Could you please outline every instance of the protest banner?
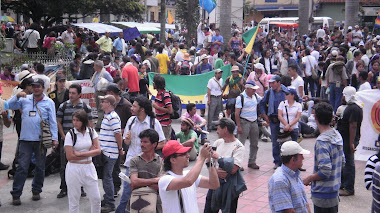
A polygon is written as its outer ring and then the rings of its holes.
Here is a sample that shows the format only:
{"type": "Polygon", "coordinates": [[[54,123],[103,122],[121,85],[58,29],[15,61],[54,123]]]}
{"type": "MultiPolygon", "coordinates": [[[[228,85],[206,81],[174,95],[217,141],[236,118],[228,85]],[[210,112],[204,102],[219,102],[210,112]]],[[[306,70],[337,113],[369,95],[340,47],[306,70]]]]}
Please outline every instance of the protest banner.
{"type": "Polygon", "coordinates": [[[355,153],[355,160],[367,161],[370,156],[379,152],[380,147],[380,143],[378,139],[380,132],[380,89],[373,89],[371,90],[366,90],[358,92],[356,95],[359,102],[363,103],[363,120],[361,126],[361,135],[360,139],[359,144],[355,153]]]}
{"type": "Polygon", "coordinates": [[[20,83],[18,81],[14,81],[0,80],[1,88],[3,92],[2,93],[1,98],[5,100],[7,100],[11,98],[13,89],[20,83]]]}

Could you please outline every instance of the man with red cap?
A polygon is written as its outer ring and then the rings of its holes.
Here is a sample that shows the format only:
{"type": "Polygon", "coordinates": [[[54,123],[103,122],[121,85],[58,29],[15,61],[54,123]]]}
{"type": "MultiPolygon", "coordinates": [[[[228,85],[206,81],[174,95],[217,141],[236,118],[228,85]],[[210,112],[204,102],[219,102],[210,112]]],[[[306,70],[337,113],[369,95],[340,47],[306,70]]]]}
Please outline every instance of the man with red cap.
{"type": "Polygon", "coordinates": [[[181,212],[188,213],[199,212],[197,203],[196,188],[198,187],[212,189],[217,189],[219,186],[218,176],[215,168],[210,161],[210,157],[212,152],[210,144],[205,144],[201,149],[197,160],[193,168],[189,171],[183,171],[189,164],[189,152],[192,147],[185,147],[176,140],[169,140],[165,145],[162,150],[164,157],[164,169],[166,173],[165,175],[161,177],[158,183],[160,197],[162,202],[163,212],[168,213],[176,213],[181,212]],[[209,171],[209,178],[200,175],[201,170],[205,161],[207,161],[206,165],[209,171]]]}

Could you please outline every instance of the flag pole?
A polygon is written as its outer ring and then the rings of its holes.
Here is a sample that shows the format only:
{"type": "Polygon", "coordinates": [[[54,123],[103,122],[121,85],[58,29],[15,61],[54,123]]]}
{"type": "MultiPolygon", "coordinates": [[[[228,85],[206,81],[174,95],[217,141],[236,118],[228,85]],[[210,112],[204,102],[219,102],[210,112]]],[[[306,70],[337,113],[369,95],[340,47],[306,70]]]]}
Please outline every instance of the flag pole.
{"type": "Polygon", "coordinates": [[[243,74],[242,78],[243,77],[244,78],[246,72],[247,66],[248,65],[251,53],[249,53],[246,63],[243,74]]]}

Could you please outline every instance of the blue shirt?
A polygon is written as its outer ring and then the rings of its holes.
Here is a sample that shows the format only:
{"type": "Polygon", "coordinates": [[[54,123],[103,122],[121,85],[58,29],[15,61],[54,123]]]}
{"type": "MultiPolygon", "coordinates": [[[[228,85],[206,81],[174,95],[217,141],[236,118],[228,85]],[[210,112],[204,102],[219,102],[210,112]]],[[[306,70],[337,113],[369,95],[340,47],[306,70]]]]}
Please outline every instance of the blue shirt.
{"type": "Polygon", "coordinates": [[[253,122],[257,120],[257,107],[261,99],[257,94],[252,95],[252,98],[247,95],[245,91],[242,94],[244,98],[244,100],[243,107],[242,107],[240,94],[236,99],[236,102],[235,107],[241,109],[241,112],[240,117],[248,120],[253,122]],[[256,98],[257,96],[257,100],[256,98]]]}
{"type": "MultiPolygon", "coordinates": [[[[215,34],[212,38],[212,42],[219,41],[219,42],[224,43],[223,41],[223,37],[221,35],[217,36],[215,34]]],[[[214,45],[214,48],[218,47],[218,45],[214,45]]],[[[219,50],[221,50],[221,44],[219,47],[219,50]]]]}
{"type": "Polygon", "coordinates": [[[294,209],[298,213],[308,213],[307,206],[308,205],[305,191],[303,183],[300,177],[299,170],[296,171],[296,172],[283,165],[277,169],[270,179],[268,185],[268,191],[269,205],[272,212],[283,212],[287,209],[294,209]]]}
{"type": "MultiPolygon", "coordinates": [[[[20,140],[31,141],[40,141],[41,133],[41,129],[40,125],[41,119],[38,113],[34,100],[33,95],[29,95],[25,98],[17,98],[17,95],[14,95],[8,102],[10,109],[14,110],[21,109],[23,112],[21,116],[22,120],[22,125],[20,137],[20,140]]],[[[58,135],[57,137],[58,132],[56,118],[55,104],[51,99],[44,95],[43,99],[37,103],[37,105],[41,113],[43,119],[49,121],[52,138],[53,142],[58,140],[58,135]]]]}
{"type": "Polygon", "coordinates": [[[206,64],[200,63],[197,68],[196,74],[200,74],[212,71],[212,66],[208,63],[206,64]]]}
{"type": "Polygon", "coordinates": [[[121,39],[119,38],[118,38],[114,40],[113,45],[116,49],[118,51],[122,51],[123,49],[123,43],[121,39]]]}
{"type": "Polygon", "coordinates": [[[132,56],[134,54],[135,50],[135,48],[131,48],[128,52],[128,56],[132,56]]]}

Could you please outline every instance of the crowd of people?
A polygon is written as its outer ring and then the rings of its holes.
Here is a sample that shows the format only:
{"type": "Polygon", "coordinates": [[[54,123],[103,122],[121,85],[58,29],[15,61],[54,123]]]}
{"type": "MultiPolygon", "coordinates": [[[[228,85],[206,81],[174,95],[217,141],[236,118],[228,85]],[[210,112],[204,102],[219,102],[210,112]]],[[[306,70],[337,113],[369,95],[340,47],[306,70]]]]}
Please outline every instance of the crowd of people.
{"type": "MultiPolygon", "coordinates": [[[[146,34],[126,42],[122,32],[115,38],[107,30],[103,36],[69,26],[59,37],[53,31],[41,41],[38,31],[38,25],[32,24],[19,39],[28,40],[25,51],[32,52],[43,50],[48,54],[56,54],[51,49],[57,41],[76,53],[67,71],[57,71],[54,91],[48,93],[50,79],[44,75],[44,65],[36,62],[32,68],[23,64],[21,72],[14,76],[11,67],[5,67],[0,76],[1,80],[19,80],[20,84],[15,90],[13,95],[4,105],[0,127],[11,125],[7,109],[15,110],[14,122],[18,129],[19,139],[16,158],[18,165],[15,171],[12,191],[13,205],[21,205],[21,196],[31,162],[35,167],[31,199],[40,200],[45,174],[46,144],[40,142],[45,136],[42,126],[49,128],[52,144],[60,155],[60,192],[56,198],[68,197],[70,212],[79,212],[80,196],[89,196],[92,212],[137,212],[143,208],[153,212],[199,212],[196,195],[196,187],[208,188],[204,212],[236,212],[239,196],[247,188],[242,175],[245,149],[249,149],[248,169],[261,169],[257,163],[259,140],[271,142],[275,173],[268,184],[270,211],[311,212],[303,185],[310,185],[314,212],[338,212],[339,196],[354,196],[355,170],[354,153],[359,142],[363,111],[355,96],[357,91],[380,88],[380,36],[364,35],[359,26],[351,27],[345,35],[337,26],[333,31],[323,27],[306,35],[299,35],[293,30],[259,32],[251,52],[247,53],[241,35],[244,31],[233,26],[231,38],[227,43],[214,24],[207,26],[202,20],[197,29],[197,38],[186,42],[179,32],[170,32],[165,42],[160,42],[158,35],[146,34]],[[185,112],[180,118],[182,127],[176,131],[172,126],[174,107],[173,96],[165,88],[167,83],[161,74],[180,75],[199,75],[213,70],[216,75],[209,80],[207,86],[207,120],[204,109],[197,113],[196,104],[188,104],[185,112]],[[298,172],[306,170],[302,168],[303,154],[310,154],[298,144],[305,137],[316,137],[313,175],[301,180],[298,172]],[[75,83],[66,88],[67,78],[80,80],[89,78],[95,90],[97,120],[93,115],[90,106],[81,99],[82,87],[75,83]],[[150,100],[148,72],[154,72],[153,87],[157,92],[154,100],[150,100]],[[209,142],[206,131],[216,131],[220,139],[209,142]],[[120,182],[120,165],[126,168],[125,175],[131,180],[120,182]],[[225,64],[230,66],[231,75],[223,80],[222,76],[225,64]],[[102,179],[104,194],[102,200],[97,183],[98,177],[102,179]],[[199,174],[204,164],[208,167],[208,178],[199,174]],[[190,160],[196,161],[190,171],[184,171],[190,160]],[[118,206],[114,201],[122,187],[122,194],[118,206]],[[147,204],[141,205],[140,199],[145,200],[147,204]],[[244,145],[249,138],[249,147],[244,145]]],[[[365,181],[372,181],[372,173],[379,158],[371,157],[371,168],[365,181]]],[[[0,169],[8,169],[7,165],[1,164],[0,169]]],[[[22,42],[15,37],[15,45],[22,42]]]]}

